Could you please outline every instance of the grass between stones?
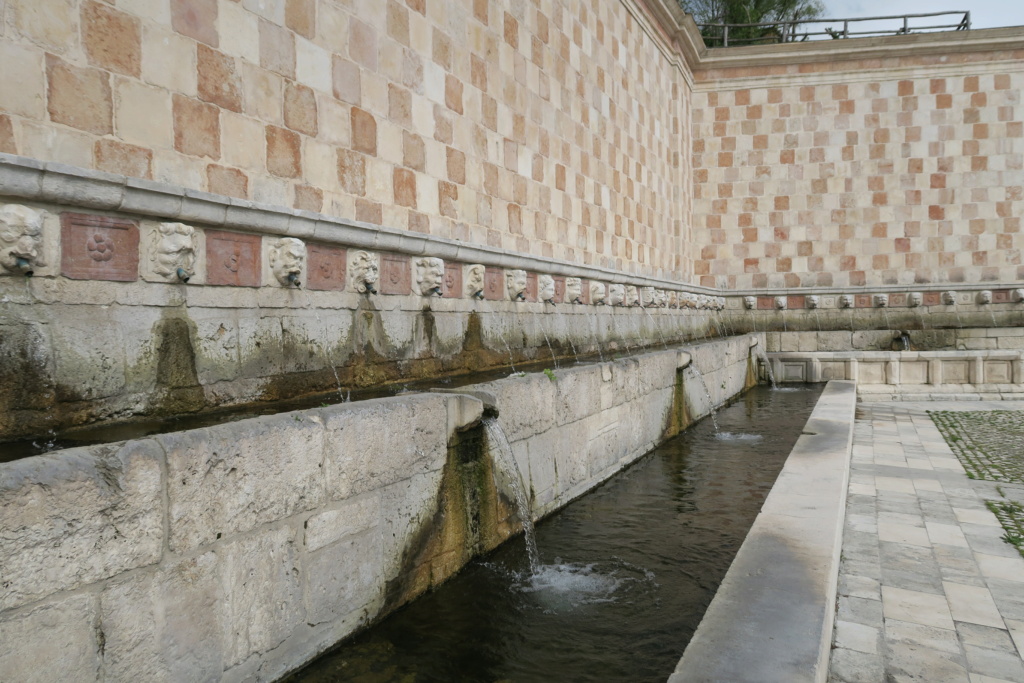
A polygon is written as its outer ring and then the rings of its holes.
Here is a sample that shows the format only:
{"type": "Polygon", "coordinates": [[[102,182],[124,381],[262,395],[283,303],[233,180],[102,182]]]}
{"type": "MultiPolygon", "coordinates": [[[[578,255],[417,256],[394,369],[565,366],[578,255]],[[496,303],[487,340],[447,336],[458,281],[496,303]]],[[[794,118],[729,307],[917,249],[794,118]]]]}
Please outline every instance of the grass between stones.
{"type": "MultiPolygon", "coordinates": [[[[950,447],[964,467],[969,478],[1024,484],[1024,411],[976,411],[966,412],[944,411],[928,411],[931,418],[950,447]]],[[[1024,505],[1004,498],[1004,500],[986,500],[986,505],[996,516],[1005,531],[1002,539],[1016,548],[1024,557],[1024,505]]]]}

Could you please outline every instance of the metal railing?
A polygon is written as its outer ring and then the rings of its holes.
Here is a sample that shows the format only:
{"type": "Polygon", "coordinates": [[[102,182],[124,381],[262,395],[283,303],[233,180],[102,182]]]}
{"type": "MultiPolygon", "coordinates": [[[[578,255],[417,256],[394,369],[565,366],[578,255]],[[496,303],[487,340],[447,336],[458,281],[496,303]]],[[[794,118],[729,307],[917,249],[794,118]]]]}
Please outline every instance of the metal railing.
{"type": "Polygon", "coordinates": [[[698,24],[705,43],[709,47],[725,47],[758,44],[768,44],[874,36],[903,35],[912,33],[969,30],[971,26],[969,11],[837,19],[809,19],[742,24],[698,24]],[[939,20],[934,21],[952,21],[955,23],[918,24],[911,20],[928,19],[935,17],[953,17],[957,19],[939,20]],[[864,22],[889,22],[891,27],[858,26],[864,22]],[[862,28],[867,30],[850,30],[862,28]]]}

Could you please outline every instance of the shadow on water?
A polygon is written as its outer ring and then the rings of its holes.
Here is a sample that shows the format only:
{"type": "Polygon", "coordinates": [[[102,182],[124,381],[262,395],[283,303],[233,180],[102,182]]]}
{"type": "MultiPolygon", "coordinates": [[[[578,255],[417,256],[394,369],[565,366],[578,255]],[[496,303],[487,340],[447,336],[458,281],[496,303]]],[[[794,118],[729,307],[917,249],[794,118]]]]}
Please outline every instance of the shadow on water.
{"type": "Polygon", "coordinates": [[[823,385],[781,392],[758,386],[718,414],[722,434],[717,436],[709,420],[702,421],[658,448],[603,485],[536,526],[542,567],[531,576],[521,537],[467,566],[459,575],[286,679],[289,683],[370,682],[615,682],[664,681],[674,668],[726,572],[809,415],[823,385]]]}

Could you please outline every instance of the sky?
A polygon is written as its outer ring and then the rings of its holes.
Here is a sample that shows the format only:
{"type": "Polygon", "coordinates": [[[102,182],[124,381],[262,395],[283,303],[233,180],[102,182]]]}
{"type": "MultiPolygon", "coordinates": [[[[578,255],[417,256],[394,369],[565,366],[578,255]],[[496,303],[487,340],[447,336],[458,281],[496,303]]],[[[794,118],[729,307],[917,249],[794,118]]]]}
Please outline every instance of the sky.
{"type": "MultiPolygon", "coordinates": [[[[1024,0],[822,0],[826,8],[824,18],[846,18],[876,16],[886,16],[947,11],[960,12],[970,10],[972,28],[987,28],[1005,26],[1024,26],[1024,0]]],[[[954,23],[952,17],[936,17],[926,20],[944,23],[954,23]]]]}

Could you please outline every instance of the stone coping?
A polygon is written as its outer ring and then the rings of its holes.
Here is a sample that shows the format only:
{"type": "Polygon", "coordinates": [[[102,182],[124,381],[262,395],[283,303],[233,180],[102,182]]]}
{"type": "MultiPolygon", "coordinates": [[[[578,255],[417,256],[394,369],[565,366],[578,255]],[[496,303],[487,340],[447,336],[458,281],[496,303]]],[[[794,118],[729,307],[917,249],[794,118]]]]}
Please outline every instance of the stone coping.
{"type": "Polygon", "coordinates": [[[826,680],[835,609],[838,573],[857,393],[855,381],[829,381],[761,510],[683,656],[668,683],[716,682],[749,683],[799,683],[826,680]]]}
{"type": "Polygon", "coordinates": [[[875,361],[898,360],[904,361],[923,360],[953,360],[981,358],[991,360],[1024,360],[1024,350],[994,349],[962,350],[951,349],[949,350],[919,351],[865,351],[857,350],[843,351],[769,352],[769,358],[783,360],[858,360],[875,361]]]}
{"type": "Polygon", "coordinates": [[[42,162],[27,157],[0,153],[0,196],[122,213],[156,219],[166,219],[209,227],[230,229],[265,235],[285,236],[327,244],[417,256],[428,256],[465,263],[565,276],[714,295],[718,290],[697,285],[530,255],[525,255],[501,249],[341,218],[324,214],[218,195],[160,182],[97,171],[55,162],[42,162]]]}

